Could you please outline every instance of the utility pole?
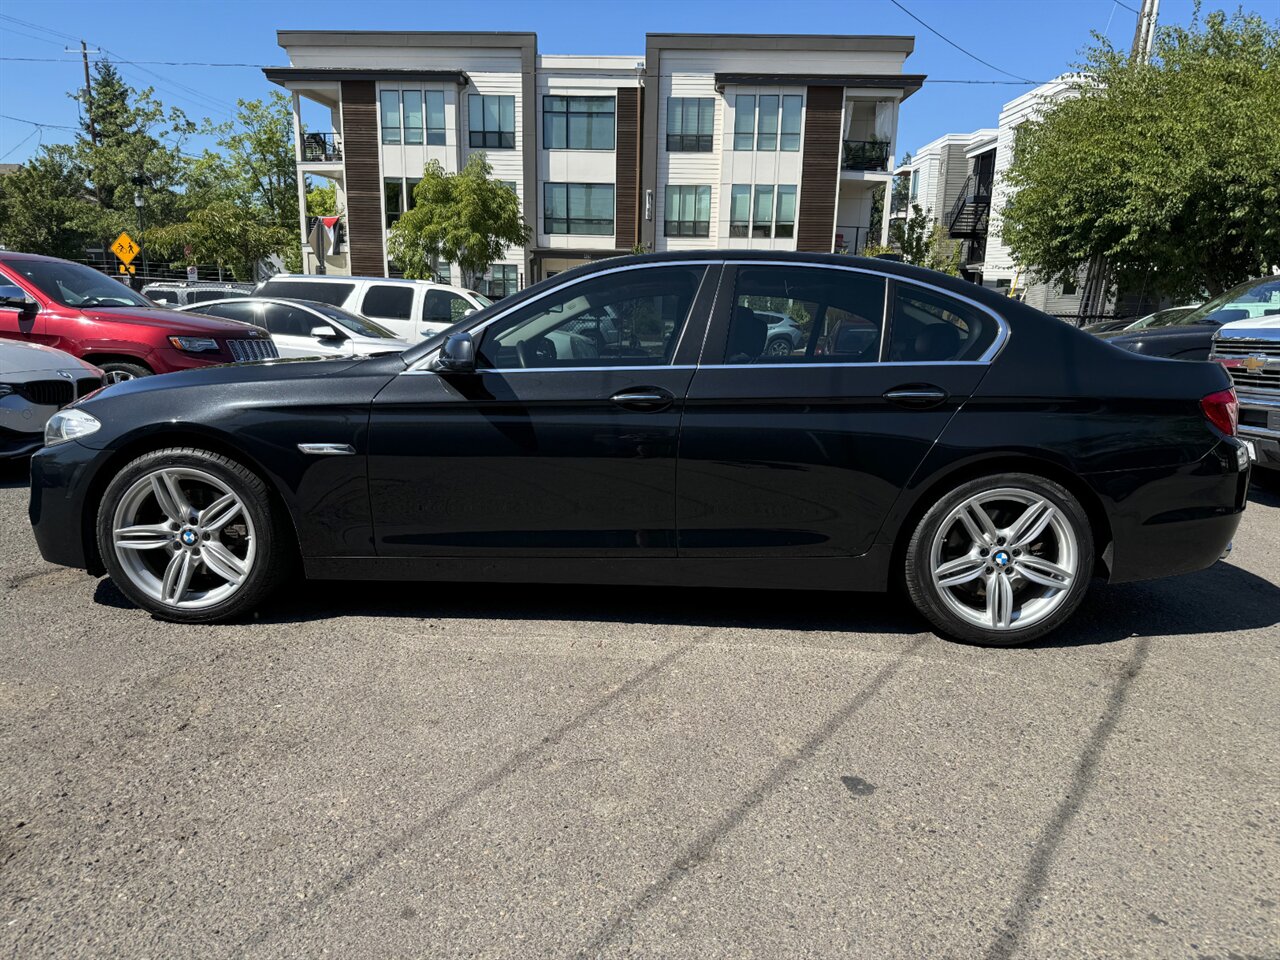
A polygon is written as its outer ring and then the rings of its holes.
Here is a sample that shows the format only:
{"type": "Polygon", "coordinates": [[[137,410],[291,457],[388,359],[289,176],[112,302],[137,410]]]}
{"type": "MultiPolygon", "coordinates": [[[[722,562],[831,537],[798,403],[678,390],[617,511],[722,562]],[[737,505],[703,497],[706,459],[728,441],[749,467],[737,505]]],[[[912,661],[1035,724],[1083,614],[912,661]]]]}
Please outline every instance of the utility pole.
{"type": "MultiPolygon", "coordinates": [[[[1095,317],[1101,314],[1105,308],[1108,283],[1108,267],[1102,255],[1095,255],[1089,262],[1079,310],[1079,315],[1082,323],[1086,317],[1095,317]]],[[[1131,51],[1130,64],[1148,64],[1151,59],[1159,9],[1159,0],[1143,0],[1138,14],[1131,51]]]]}
{"type": "MultiPolygon", "coordinates": [[[[88,50],[85,40],[80,40],[80,52],[82,57],[84,76],[84,100],[88,130],[91,139],[95,146],[98,145],[98,138],[95,124],[93,120],[91,82],[89,60],[89,53],[101,53],[98,49],[92,51],[88,50]]],[[[64,48],[64,52],[75,53],[74,48],[64,48]]]]}

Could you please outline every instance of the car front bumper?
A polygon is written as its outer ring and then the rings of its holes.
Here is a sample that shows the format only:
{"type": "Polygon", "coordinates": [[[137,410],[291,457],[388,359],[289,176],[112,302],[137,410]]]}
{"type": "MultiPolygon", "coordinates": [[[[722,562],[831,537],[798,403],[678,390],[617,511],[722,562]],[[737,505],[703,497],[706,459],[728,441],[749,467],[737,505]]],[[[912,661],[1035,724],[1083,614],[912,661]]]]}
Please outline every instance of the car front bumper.
{"type": "Polygon", "coordinates": [[[104,572],[94,542],[92,518],[86,518],[85,507],[100,461],[110,455],[108,451],[91,449],[74,440],[38,450],[31,458],[31,487],[28,513],[38,547],[44,559],[52,563],[84,569],[96,574],[104,572]]]}
{"type": "Polygon", "coordinates": [[[1280,470],[1280,398],[1262,397],[1242,392],[1238,397],[1240,408],[1239,432],[1242,437],[1251,441],[1255,447],[1258,466],[1280,470]]]}

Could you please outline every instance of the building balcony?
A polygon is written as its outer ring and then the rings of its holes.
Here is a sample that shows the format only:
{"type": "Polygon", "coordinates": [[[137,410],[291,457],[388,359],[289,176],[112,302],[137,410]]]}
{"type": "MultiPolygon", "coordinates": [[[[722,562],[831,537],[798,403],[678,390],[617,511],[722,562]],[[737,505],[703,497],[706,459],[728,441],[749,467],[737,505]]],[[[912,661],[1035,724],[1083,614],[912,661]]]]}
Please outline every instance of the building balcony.
{"type": "Polygon", "coordinates": [[[303,134],[302,140],[301,163],[339,163],[343,160],[341,137],[334,133],[307,132],[303,134]]]}
{"type": "Polygon", "coordinates": [[[833,252],[854,255],[861,255],[869,241],[870,228],[865,226],[841,226],[836,227],[833,252]]]}
{"type": "Polygon", "coordinates": [[[864,140],[844,140],[841,163],[842,169],[848,171],[887,171],[889,160],[889,145],[888,141],[864,140]]]}

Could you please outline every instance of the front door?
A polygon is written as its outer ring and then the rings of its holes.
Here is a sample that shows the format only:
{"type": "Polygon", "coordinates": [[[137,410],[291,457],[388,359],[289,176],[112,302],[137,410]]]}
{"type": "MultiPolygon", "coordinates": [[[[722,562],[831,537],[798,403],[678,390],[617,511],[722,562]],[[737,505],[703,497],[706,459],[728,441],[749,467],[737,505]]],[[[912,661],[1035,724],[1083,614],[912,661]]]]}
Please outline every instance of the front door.
{"type": "Polygon", "coordinates": [[[675,458],[681,414],[719,270],[701,263],[638,265],[572,280],[475,328],[477,372],[445,375],[418,368],[395,378],[374,400],[369,437],[369,479],[377,549],[380,556],[457,557],[673,556],[675,552],[675,458]]]}
{"type": "Polygon", "coordinates": [[[866,554],[894,502],[946,424],[980,381],[987,365],[978,361],[995,341],[999,327],[991,315],[932,289],[857,269],[748,262],[727,269],[704,356],[688,393],[680,446],[678,520],[680,557],[851,557],[866,554]],[[785,327],[798,333],[782,344],[777,331],[785,327]]]}
{"type": "MultiPolygon", "coordinates": [[[[40,342],[44,332],[45,316],[41,313],[23,315],[19,310],[0,304],[0,338],[40,342]]],[[[2,271],[0,271],[0,298],[17,298],[34,299],[30,294],[2,271]]]]}

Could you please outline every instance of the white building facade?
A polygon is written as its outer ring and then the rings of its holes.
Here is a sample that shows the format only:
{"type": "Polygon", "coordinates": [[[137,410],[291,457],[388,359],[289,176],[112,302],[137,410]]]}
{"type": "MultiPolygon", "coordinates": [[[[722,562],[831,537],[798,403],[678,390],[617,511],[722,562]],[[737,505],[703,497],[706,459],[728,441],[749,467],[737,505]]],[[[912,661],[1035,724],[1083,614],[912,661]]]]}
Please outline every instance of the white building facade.
{"type": "Polygon", "coordinates": [[[281,31],[278,36],[290,66],[266,68],[266,75],[293,95],[299,173],[334,183],[345,241],[325,251],[305,242],[311,225],[300,176],[300,218],[306,270],[393,276],[397,267],[387,256],[386,231],[409,206],[424,166],[433,160],[455,173],[474,152],[484,151],[496,178],[515,190],[532,234],[525,248],[511,248],[480,285],[494,297],[589,260],[645,250],[733,248],[855,252],[886,235],[888,219],[870,223],[873,195],[891,179],[899,106],[925,79],[902,71],[914,43],[911,37],[649,34],[644,57],[540,55],[532,33],[281,31]]]}

